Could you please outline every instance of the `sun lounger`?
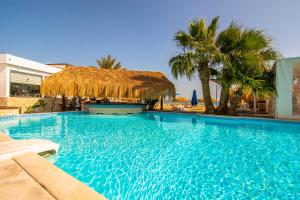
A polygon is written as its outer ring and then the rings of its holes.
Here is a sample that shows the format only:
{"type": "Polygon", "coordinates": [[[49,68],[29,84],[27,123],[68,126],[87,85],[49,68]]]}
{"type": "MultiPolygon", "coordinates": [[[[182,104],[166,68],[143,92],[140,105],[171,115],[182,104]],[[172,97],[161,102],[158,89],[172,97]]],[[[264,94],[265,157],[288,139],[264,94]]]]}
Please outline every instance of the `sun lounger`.
{"type": "Polygon", "coordinates": [[[60,145],[47,140],[34,139],[26,140],[16,140],[8,139],[3,141],[0,141],[0,161],[8,159],[17,155],[18,155],[30,152],[41,154],[45,153],[46,152],[53,152],[57,153],[60,145]]]}
{"type": "Polygon", "coordinates": [[[174,105],[172,109],[172,110],[179,111],[183,111],[184,110],[184,106],[182,105],[174,105]]]}

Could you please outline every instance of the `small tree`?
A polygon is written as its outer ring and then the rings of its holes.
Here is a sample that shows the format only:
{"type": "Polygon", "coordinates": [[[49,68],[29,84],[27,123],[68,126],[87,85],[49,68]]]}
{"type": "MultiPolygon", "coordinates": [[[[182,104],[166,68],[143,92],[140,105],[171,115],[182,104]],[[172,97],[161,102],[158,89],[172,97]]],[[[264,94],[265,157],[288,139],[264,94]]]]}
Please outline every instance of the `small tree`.
{"type": "Polygon", "coordinates": [[[235,23],[231,23],[231,25],[218,35],[217,41],[220,51],[226,58],[227,63],[224,63],[223,68],[218,76],[218,80],[222,86],[220,101],[218,109],[218,113],[223,114],[227,113],[227,104],[229,99],[230,105],[228,110],[229,114],[235,115],[238,104],[245,91],[251,91],[255,94],[262,93],[265,95],[272,95],[275,91],[273,85],[267,80],[267,76],[270,64],[276,60],[281,55],[272,47],[272,40],[260,30],[245,28],[235,23]],[[229,98],[229,90],[231,90],[230,101],[229,98]]]}
{"type": "Polygon", "coordinates": [[[51,97],[50,102],[50,111],[53,112],[56,105],[56,102],[57,98],[55,97],[51,97]]]}
{"type": "Polygon", "coordinates": [[[203,96],[205,107],[205,112],[211,114],[215,112],[215,109],[211,98],[210,87],[209,82],[215,70],[215,66],[223,60],[223,56],[219,51],[218,47],[216,43],[218,23],[219,17],[212,18],[211,24],[207,25],[205,19],[198,20],[194,20],[190,22],[188,27],[188,31],[180,31],[176,33],[174,39],[177,43],[178,47],[182,48],[182,52],[175,56],[170,59],[169,64],[172,69],[172,73],[175,78],[179,76],[185,76],[190,80],[194,75],[198,75],[200,80],[202,84],[202,88],[203,96]]]}
{"type": "Polygon", "coordinates": [[[126,69],[124,68],[123,68],[120,62],[117,62],[116,58],[115,58],[110,55],[109,55],[105,57],[101,57],[101,58],[96,60],[96,61],[100,68],[105,69],[112,69],[119,70],[126,69]]]}
{"type": "Polygon", "coordinates": [[[157,99],[146,99],[145,102],[148,106],[148,110],[154,110],[154,108],[155,104],[160,100],[157,99]]]}
{"type": "Polygon", "coordinates": [[[45,112],[45,108],[47,104],[44,100],[40,99],[38,102],[39,107],[41,108],[42,112],[45,112]]]}

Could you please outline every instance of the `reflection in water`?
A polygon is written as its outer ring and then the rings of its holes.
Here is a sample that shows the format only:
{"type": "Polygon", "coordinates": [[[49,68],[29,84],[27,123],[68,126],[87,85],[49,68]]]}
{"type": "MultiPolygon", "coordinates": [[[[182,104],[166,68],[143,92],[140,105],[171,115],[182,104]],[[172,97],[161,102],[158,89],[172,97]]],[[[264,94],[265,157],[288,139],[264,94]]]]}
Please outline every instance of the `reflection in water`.
{"type": "Polygon", "coordinates": [[[196,118],[192,118],[192,124],[196,125],[197,123],[197,119],[196,118]]]}

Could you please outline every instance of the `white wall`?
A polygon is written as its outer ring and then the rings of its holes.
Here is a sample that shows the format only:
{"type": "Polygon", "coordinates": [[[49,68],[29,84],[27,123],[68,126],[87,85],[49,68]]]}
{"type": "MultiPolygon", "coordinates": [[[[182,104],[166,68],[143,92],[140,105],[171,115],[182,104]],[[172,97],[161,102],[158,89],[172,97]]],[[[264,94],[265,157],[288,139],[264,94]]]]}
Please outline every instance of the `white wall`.
{"type": "MultiPolygon", "coordinates": [[[[43,72],[51,74],[61,71],[62,70],[56,67],[50,66],[40,63],[30,60],[19,57],[14,56],[9,54],[3,54],[1,55],[5,55],[7,64],[13,66],[25,68],[32,70],[43,72]]],[[[1,62],[1,57],[0,59],[0,64],[1,62]]]]}
{"type": "Polygon", "coordinates": [[[43,76],[43,78],[57,72],[61,71],[62,69],[56,67],[50,66],[40,63],[26,59],[15,56],[8,54],[0,54],[0,97],[9,97],[9,89],[10,70],[11,70],[43,76]]]}
{"type": "Polygon", "coordinates": [[[298,119],[300,119],[300,116],[297,116],[293,115],[292,95],[293,73],[293,68],[296,63],[300,63],[300,58],[288,58],[284,59],[281,59],[276,61],[276,88],[277,92],[276,105],[276,109],[275,114],[277,118],[298,119]]]}
{"type": "Polygon", "coordinates": [[[0,97],[6,97],[7,95],[7,82],[6,84],[7,80],[7,66],[4,64],[0,64],[0,97]]]}

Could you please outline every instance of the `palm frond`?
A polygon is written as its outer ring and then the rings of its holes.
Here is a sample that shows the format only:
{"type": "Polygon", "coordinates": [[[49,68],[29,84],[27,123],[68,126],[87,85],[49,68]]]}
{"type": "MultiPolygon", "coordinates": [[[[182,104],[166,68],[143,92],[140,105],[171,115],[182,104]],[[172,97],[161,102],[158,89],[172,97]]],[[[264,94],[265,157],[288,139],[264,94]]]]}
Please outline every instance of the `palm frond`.
{"type": "Polygon", "coordinates": [[[207,29],[208,33],[211,37],[215,37],[217,32],[218,26],[219,25],[218,22],[220,17],[218,16],[216,17],[214,17],[211,22],[207,29]]]}
{"type": "Polygon", "coordinates": [[[170,59],[169,64],[171,66],[171,70],[173,75],[176,79],[180,76],[180,77],[185,76],[190,80],[196,71],[196,65],[195,61],[196,59],[196,55],[192,52],[185,52],[187,53],[180,54],[170,59]]]}
{"type": "Polygon", "coordinates": [[[110,55],[109,55],[105,57],[101,57],[101,58],[96,60],[96,61],[100,68],[105,69],[114,69],[118,70],[123,69],[123,68],[120,62],[117,62],[116,58],[115,58],[110,55]]]}

